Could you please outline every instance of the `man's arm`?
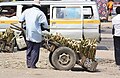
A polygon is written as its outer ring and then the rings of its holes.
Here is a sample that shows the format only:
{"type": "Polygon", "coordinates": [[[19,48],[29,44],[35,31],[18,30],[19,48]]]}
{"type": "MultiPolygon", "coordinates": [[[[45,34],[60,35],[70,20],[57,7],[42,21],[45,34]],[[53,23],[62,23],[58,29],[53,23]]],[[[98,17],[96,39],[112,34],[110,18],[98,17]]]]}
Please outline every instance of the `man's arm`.
{"type": "Polygon", "coordinates": [[[42,11],[42,14],[40,16],[39,21],[41,28],[42,31],[47,30],[49,33],[49,29],[47,19],[44,13],[42,11]]]}
{"type": "Polygon", "coordinates": [[[116,34],[115,33],[115,29],[113,24],[112,31],[112,35],[116,34]]]}
{"type": "Polygon", "coordinates": [[[23,28],[23,26],[25,19],[25,12],[23,12],[19,19],[19,21],[21,24],[21,28],[23,28]]]}

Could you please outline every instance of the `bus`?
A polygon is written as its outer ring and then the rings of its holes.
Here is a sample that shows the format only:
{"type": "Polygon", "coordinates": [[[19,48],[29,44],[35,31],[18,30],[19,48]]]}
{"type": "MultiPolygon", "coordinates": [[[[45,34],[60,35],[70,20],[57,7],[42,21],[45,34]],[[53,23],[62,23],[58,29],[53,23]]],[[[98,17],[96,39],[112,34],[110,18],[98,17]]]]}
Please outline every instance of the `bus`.
{"type": "MultiPolygon", "coordinates": [[[[54,33],[53,34],[57,32],[62,34],[63,36],[68,37],[72,39],[79,39],[84,38],[97,39],[97,41],[100,41],[101,39],[100,25],[100,20],[97,6],[95,1],[40,1],[40,8],[45,14],[47,18],[50,29],[50,33],[54,33]]],[[[19,22],[18,20],[21,14],[25,9],[30,8],[31,8],[34,3],[33,1],[17,1],[13,2],[1,2],[0,5],[0,32],[6,31],[4,30],[9,27],[11,23],[15,23],[19,24],[19,22]],[[10,10],[14,10],[13,12],[15,12],[14,15],[10,16],[6,16],[10,13],[12,14],[12,12],[13,11],[9,12],[10,10]]]]}

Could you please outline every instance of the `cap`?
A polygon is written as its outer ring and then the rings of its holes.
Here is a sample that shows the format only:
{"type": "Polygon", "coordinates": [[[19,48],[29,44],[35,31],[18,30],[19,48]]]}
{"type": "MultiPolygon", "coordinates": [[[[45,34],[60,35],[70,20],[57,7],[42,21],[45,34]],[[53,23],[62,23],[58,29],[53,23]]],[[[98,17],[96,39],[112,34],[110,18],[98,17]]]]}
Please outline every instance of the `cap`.
{"type": "Polygon", "coordinates": [[[40,0],[34,0],[34,4],[38,6],[40,6],[40,0]]]}

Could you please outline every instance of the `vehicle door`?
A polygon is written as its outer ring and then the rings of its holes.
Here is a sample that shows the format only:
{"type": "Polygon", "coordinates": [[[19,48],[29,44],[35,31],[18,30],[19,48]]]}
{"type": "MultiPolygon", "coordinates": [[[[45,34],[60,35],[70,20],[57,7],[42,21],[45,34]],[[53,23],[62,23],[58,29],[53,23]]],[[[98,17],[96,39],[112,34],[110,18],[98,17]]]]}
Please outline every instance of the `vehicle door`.
{"type": "Polygon", "coordinates": [[[97,39],[99,42],[100,38],[100,22],[99,15],[97,9],[98,8],[94,5],[88,6],[89,5],[84,5],[83,8],[83,20],[84,18],[83,23],[83,30],[84,38],[88,38],[97,39]]]}
{"type": "Polygon", "coordinates": [[[50,32],[53,33],[61,33],[63,36],[68,37],[74,39],[80,39],[82,36],[82,23],[81,18],[82,20],[81,13],[81,9],[80,5],[51,5],[50,8],[50,32]]]}

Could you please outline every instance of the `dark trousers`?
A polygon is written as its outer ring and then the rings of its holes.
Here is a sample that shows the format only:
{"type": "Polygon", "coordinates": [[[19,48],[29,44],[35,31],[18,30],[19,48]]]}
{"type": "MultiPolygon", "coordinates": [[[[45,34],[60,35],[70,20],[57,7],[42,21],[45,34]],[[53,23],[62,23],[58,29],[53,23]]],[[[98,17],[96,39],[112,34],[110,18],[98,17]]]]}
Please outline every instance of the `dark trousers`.
{"type": "Polygon", "coordinates": [[[29,41],[26,41],[27,45],[26,57],[27,59],[27,66],[33,68],[37,67],[36,66],[36,62],[37,63],[39,58],[39,54],[41,43],[37,43],[29,41]]]}
{"type": "Polygon", "coordinates": [[[115,36],[113,37],[114,39],[114,45],[115,57],[115,61],[117,65],[120,65],[120,37],[115,36]]]}

